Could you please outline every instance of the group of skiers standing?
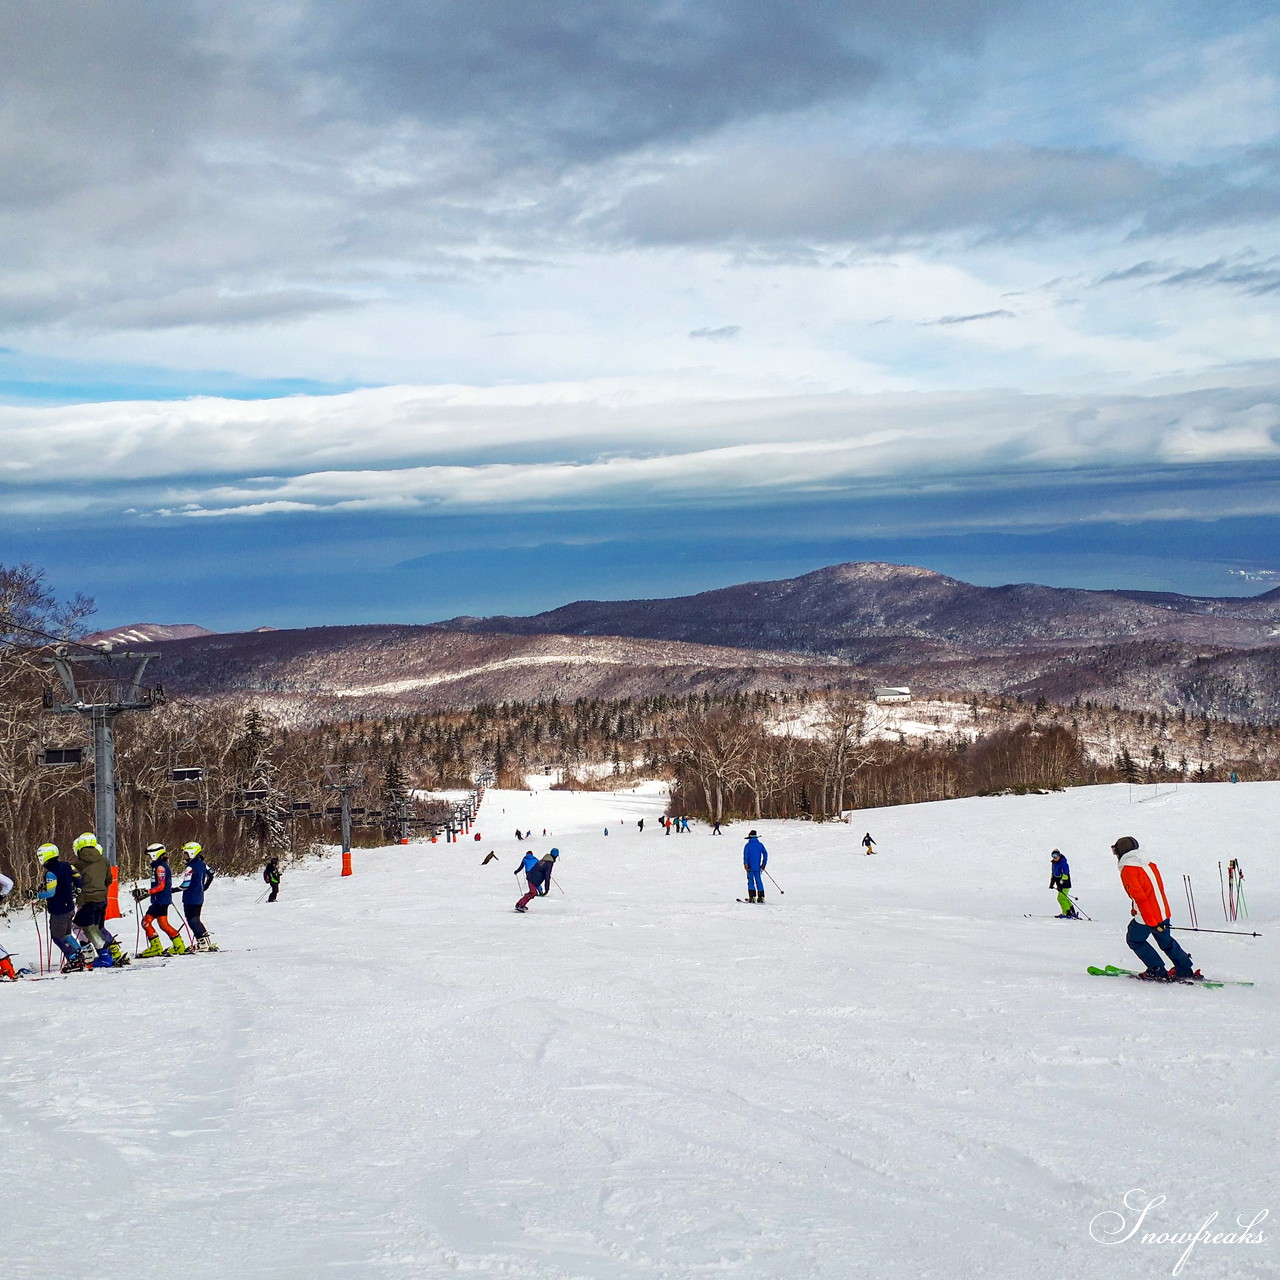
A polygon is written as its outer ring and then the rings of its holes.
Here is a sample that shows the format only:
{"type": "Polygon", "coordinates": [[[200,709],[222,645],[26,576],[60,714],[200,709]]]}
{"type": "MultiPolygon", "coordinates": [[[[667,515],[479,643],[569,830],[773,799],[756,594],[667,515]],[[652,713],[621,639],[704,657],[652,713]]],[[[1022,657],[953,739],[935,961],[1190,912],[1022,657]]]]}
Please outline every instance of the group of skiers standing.
{"type": "MultiPolygon", "coordinates": [[[[50,942],[62,953],[61,971],[66,973],[128,965],[131,957],[105,925],[112,870],[93,832],[85,832],[73,841],[71,860],[64,859],[57,844],[42,844],[35,854],[43,876],[30,898],[45,904],[50,942]]],[[[165,846],[153,843],[146,852],[151,861],[150,889],[134,889],[134,900],[149,903],[141,922],[149,940],[140,957],[181,954],[188,950],[180,932],[167,918],[176,891],[181,893],[182,911],[198,951],[217,951],[217,946],[201,919],[205,893],[215,876],[203,858],[202,846],[193,840],[182,847],[186,863],[182,881],[175,887],[165,846]],[[168,947],[162,945],[156,926],[170,939],[168,947]]],[[[0,947],[0,977],[13,980],[20,976],[8,952],[0,947]]],[[[0,899],[13,891],[13,880],[0,874],[0,899]]]]}

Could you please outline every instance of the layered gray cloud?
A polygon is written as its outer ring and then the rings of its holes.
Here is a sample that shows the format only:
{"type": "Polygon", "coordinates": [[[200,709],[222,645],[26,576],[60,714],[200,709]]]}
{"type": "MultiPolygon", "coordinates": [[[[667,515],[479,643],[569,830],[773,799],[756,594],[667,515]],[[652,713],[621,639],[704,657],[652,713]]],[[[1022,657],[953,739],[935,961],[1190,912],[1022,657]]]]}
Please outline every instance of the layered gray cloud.
{"type": "MultiPolygon", "coordinates": [[[[1011,137],[999,122],[975,122],[946,139],[947,125],[1007,71],[989,44],[1049,18],[1027,0],[679,0],[223,0],[61,0],[56,4],[12,4],[0,10],[0,248],[0,325],[15,333],[68,322],[86,331],[253,325],[519,270],[523,261],[638,246],[876,244],[1053,235],[1098,225],[1153,233],[1271,219],[1280,206],[1275,154],[1261,145],[1186,164],[1131,153],[1113,140],[1089,145],[1011,137]],[[898,123],[883,136],[858,113],[874,109],[898,123]],[[901,118],[886,113],[905,97],[921,103],[901,118]]],[[[1078,0],[1083,27],[1096,10],[1078,0]]]]}

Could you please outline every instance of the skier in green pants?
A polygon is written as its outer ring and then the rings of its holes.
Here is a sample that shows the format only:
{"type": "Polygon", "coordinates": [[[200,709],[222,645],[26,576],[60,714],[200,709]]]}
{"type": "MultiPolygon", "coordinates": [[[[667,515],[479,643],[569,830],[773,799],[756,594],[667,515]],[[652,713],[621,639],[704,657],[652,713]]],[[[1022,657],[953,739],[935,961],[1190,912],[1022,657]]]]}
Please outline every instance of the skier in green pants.
{"type": "Polygon", "coordinates": [[[1061,912],[1058,918],[1077,919],[1079,915],[1068,893],[1071,886],[1070,871],[1068,861],[1062,853],[1056,849],[1051,852],[1051,874],[1050,887],[1056,890],[1061,912]]]}

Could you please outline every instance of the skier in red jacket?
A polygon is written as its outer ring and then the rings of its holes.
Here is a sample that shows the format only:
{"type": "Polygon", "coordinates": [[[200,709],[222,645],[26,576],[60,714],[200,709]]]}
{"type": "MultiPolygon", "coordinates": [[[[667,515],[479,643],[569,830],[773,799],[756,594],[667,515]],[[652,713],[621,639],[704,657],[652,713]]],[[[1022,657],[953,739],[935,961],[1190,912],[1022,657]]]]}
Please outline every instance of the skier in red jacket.
{"type": "Polygon", "coordinates": [[[1122,884],[1131,900],[1131,919],[1126,938],[1127,945],[1147,967],[1141,977],[1152,980],[1202,980],[1203,975],[1193,967],[1191,958],[1173,937],[1170,925],[1171,913],[1158,865],[1138,854],[1138,841],[1129,835],[1116,841],[1111,848],[1118,860],[1122,884]],[[1158,954],[1149,941],[1153,938],[1175,967],[1167,973],[1158,954]]]}

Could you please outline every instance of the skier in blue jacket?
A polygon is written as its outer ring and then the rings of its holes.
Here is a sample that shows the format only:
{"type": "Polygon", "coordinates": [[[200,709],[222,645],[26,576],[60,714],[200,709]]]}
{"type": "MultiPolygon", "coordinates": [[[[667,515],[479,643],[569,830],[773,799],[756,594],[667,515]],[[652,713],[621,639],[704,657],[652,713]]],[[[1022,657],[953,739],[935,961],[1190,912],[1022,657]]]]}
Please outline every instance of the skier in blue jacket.
{"type": "Polygon", "coordinates": [[[1048,886],[1056,891],[1060,908],[1059,919],[1076,919],[1080,918],[1073,902],[1069,895],[1071,884],[1070,868],[1067,859],[1060,851],[1055,849],[1051,854],[1051,878],[1048,886]]]}
{"type": "Polygon", "coordinates": [[[765,901],[762,876],[763,869],[767,866],[768,856],[767,850],[757,836],[757,832],[753,829],[748,833],[743,853],[743,867],[747,871],[748,891],[748,902],[761,903],[765,901]]]}
{"type": "Polygon", "coordinates": [[[525,854],[513,874],[517,875],[524,873],[528,887],[527,893],[518,900],[514,910],[522,913],[527,912],[529,902],[537,895],[542,882],[539,861],[530,849],[525,854]]]}
{"type": "Polygon", "coordinates": [[[202,847],[198,842],[190,841],[183,846],[183,852],[187,859],[187,867],[181,882],[183,914],[195,940],[195,949],[199,951],[218,951],[218,946],[201,919],[205,893],[214,879],[214,874],[204,861],[202,847]]]}
{"type": "Polygon", "coordinates": [[[43,867],[44,877],[42,886],[35,896],[44,901],[48,916],[49,934],[64,956],[62,970],[66,972],[82,970],[87,966],[79,944],[72,933],[72,919],[75,909],[75,891],[81,881],[71,864],[61,859],[60,852],[56,845],[49,843],[41,846],[35,855],[43,867]]]}

